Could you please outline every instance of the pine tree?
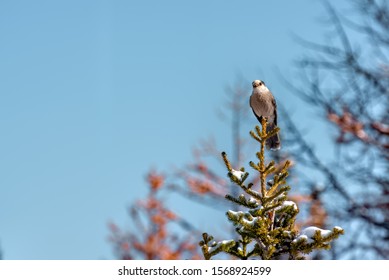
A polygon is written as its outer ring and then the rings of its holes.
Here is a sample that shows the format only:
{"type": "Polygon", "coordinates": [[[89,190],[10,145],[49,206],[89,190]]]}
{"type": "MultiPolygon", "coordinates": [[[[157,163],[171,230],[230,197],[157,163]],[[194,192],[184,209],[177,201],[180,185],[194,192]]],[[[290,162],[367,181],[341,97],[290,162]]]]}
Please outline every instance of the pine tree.
{"type": "Polygon", "coordinates": [[[250,131],[251,137],[260,143],[260,151],[256,153],[259,163],[250,162],[250,166],[259,173],[260,181],[260,187],[258,191],[254,188],[253,183],[245,183],[249,175],[244,168],[234,170],[225,152],[221,153],[228,171],[228,175],[231,181],[238,186],[244,192],[237,197],[228,194],[224,197],[247,211],[235,211],[229,210],[226,214],[228,219],[234,226],[239,238],[238,240],[227,240],[216,242],[208,233],[203,233],[203,239],[200,244],[205,259],[210,259],[219,253],[224,252],[239,259],[245,260],[250,258],[267,260],[280,258],[299,259],[304,259],[304,255],[309,254],[314,250],[330,248],[330,242],[345,232],[341,227],[335,227],[331,230],[324,230],[317,227],[310,226],[299,231],[294,224],[299,211],[298,206],[292,201],[287,200],[287,196],[290,189],[286,182],[290,162],[286,161],[280,173],[274,174],[276,170],[274,160],[265,165],[265,141],[280,130],[278,128],[266,133],[266,119],[263,118],[261,124],[262,129],[257,125],[254,131],[250,131]],[[273,174],[272,179],[267,178],[273,174]]]}

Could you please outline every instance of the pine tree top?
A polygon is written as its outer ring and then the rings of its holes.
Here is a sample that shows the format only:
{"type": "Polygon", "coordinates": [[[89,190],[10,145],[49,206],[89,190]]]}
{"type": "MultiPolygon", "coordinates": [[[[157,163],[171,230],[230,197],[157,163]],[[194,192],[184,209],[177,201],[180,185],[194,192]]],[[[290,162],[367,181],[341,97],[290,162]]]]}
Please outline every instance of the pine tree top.
{"type": "Polygon", "coordinates": [[[276,172],[275,161],[265,162],[265,143],[268,138],[279,132],[279,127],[267,132],[266,125],[266,119],[262,117],[261,127],[256,126],[254,131],[250,131],[250,136],[260,144],[260,151],[256,153],[258,163],[249,162],[252,169],[259,173],[259,186],[254,186],[254,183],[245,183],[250,175],[243,167],[239,170],[233,169],[226,153],[222,151],[222,157],[228,172],[228,178],[244,192],[237,197],[227,194],[224,198],[240,206],[241,211],[228,210],[225,214],[239,236],[238,240],[233,239],[216,242],[213,237],[204,232],[200,245],[205,259],[209,259],[222,252],[243,260],[251,258],[270,259],[286,258],[291,259],[304,259],[304,255],[308,254],[315,250],[331,248],[329,243],[345,232],[341,227],[336,226],[331,230],[325,230],[311,225],[299,231],[295,223],[299,210],[296,203],[288,199],[288,192],[290,188],[286,182],[290,161],[286,161],[281,169],[276,172]]]}

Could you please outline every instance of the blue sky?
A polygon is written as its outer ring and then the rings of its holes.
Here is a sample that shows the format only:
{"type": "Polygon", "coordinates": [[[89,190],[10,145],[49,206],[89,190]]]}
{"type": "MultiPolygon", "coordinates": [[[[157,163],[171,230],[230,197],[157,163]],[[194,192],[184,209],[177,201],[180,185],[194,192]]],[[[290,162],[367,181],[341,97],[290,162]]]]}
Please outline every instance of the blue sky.
{"type": "MultiPolygon", "coordinates": [[[[144,176],[151,167],[163,170],[188,162],[191,157],[191,149],[200,139],[212,134],[221,139],[220,146],[230,147],[228,127],[221,123],[214,111],[223,102],[224,88],[237,82],[238,75],[250,82],[255,79],[264,79],[280,103],[284,104],[294,117],[298,116],[318,122],[312,112],[301,107],[301,103],[280,83],[276,68],[292,79],[297,77],[293,72],[293,61],[304,55],[304,49],[293,40],[293,33],[310,40],[322,40],[323,23],[319,21],[324,10],[320,1],[299,0],[295,1],[170,1],[16,1],[0,1],[0,130],[0,245],[4,259],[88,259],[113,258],[112,249],[107,240],[107,222],[112,220],[123,226],[129,223],[125,208],[133,201],[146,193],[144,176]]],[[[311,134],[318,138],[324,138],[319,130],[311,134]]]]}

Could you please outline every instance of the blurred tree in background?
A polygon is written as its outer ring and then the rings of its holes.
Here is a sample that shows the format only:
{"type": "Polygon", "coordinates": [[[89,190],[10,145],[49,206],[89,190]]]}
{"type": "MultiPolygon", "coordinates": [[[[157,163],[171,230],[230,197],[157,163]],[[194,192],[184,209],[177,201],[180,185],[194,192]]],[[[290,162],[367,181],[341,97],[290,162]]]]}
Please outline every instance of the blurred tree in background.
{"type": "MultiPolygon", "coordinates": [[[[286,135],[289,144],[294,147],[291,151],[296,161],[307,168],[320,173],[324,179],[324,184],[317,194],[324,197],[325,207],[331,219],[349,229],[348,234],[333,252],[332,258],[361,259],[371,258],[376,259],[389,259],[389,46],[389,9],[387,1],[369,0],[349,1],[351,9],[348,13],[337,11],[325,1],[328,17],[329,37],[324,44],[299,39],[309,52],[299,63],[298,68],[300,75],[299,84],[288,83],[288,88],[293,88],[295,93],[311,106],[320,111],[325,120],[334,126],[338,134],[333,140],[336,147],[336,154],[331,162],[325,162],[316,154],[312,145],[306,141],[302,134],[288,116],[287,111],[283,116],[287,129],[286,135]]],[[[314,182],[306,182],[310,187],[314,186],[314,182]]]]}
{"type": "Polygon", "coordinates": [[[150,171],[147,177],[147,181],[149,189],[149,193],[146,199],[139,200],[129,208],[129,213],[132,223],[133,228],[123,231],[114,223],[109,223],[110,231],[110,241],[113,243],[116,256],[120,259],[137,259],[160,260],[187,259],[199,259],[198,250],[195,237],[188,234],[183,236],[176,233],[172,226],[177,225],[189,231],[192,231],[190,224],[183,220],[175,213],[166,207],[163,199],[160,195],[163,188],[165,188],[165,176],[154,171],[150,171]]]}

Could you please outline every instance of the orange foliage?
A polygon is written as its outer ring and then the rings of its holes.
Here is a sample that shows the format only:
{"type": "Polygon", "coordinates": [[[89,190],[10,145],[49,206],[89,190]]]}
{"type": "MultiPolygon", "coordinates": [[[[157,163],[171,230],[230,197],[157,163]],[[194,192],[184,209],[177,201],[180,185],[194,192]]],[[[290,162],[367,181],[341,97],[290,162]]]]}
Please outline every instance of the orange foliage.
{"type": "Polygon", "coordinates": [[[133,221],[136,227],[132,232],[122,232],[114,223],[108,224],[111,231],[110,241],[114,243],[115,247],[116,253],[120,259],[159,259],[163,260],[182,259],[199,259],[197,242],[193,242],[190,235],[182,237],[171,234],[168,228],[169,224],[178,220],[178,215],[165,207],[163,201],[158,196],[158,192],[163,189],[164,177],[156,172],[150,172],[147,177],[150,192],[147,198],[139,201],[131,207],[130,212],[133,221]]]}
{"type": "Polygon", "coordinates": [[[163,175],[157,174],[154,172],[150,172],[147,177],[147,180],[151,189],[155,191],[162,187],[164,183],[164,179],[165,179],[163,175]]]}
{"type": "Polygon", "coordinates": [[[385,149],[389,149],[389,125],[383,124],[385,123],[375,122],[367,123],[365,124],[358,120],[358,117],[351,114],[347,107],[344,107],[342,115],[339,115],[333,112],[328,112],[327,117],[330,121],[336,124],[340,129],[340,134],[336,141],[339,143],[348,143],[351,139],[346,139],[346,134],[349,134],[362,141],[385,149]],[[365,130],[369,127],[374,130],[370,131],[370,136],[365,130]],[[372,135],[373,131],[378,135],[372,135]]]}
{"type": "Polygon", "coordinates": [[[194,178],[188,178],[187,183],[191,190],[195,193],[202,195],[208,193],[215,193],[214,186],[209,182],[202,180],[201,180],[194,178]]]}
{"type": "Polygon", "coordinates": [[[347,132],[358,138],[364,141],[369,141],[368,136],[364,129],[364,124],[359,121],[357,117],[353,116],[345,106],[344,106],[342,115],[339,115],[333,112],[328,112],[327,117],[330,121],[336,124],[340,129],[340,134],[336,141],[339,143],[344,143],[350,141],[345,138],[347,132]]]}

